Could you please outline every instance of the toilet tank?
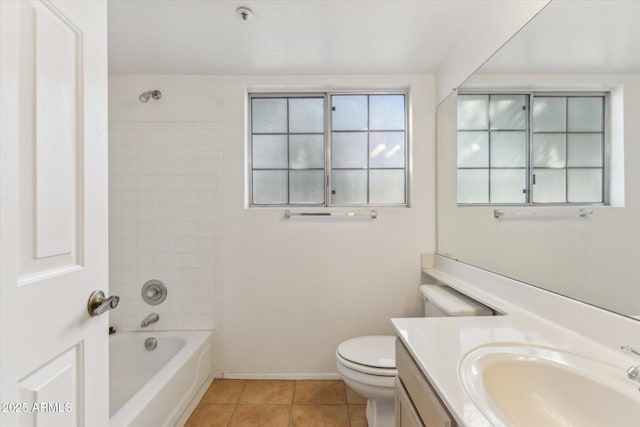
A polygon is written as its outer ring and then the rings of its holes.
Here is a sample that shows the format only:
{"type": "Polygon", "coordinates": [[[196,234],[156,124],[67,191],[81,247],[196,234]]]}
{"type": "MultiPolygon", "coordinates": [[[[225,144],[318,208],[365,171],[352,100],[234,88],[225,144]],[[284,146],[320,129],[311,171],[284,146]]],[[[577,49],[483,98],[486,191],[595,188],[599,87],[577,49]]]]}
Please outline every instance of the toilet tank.
{"type": "Polygon", "coordinates": [[[420,288],[424,303],[424,309],[425,317],[470,316],[488,316],[493,315],[493,311],[489,308],[451,288],[447,286],[439,285],[422,285],[420,288]]]}

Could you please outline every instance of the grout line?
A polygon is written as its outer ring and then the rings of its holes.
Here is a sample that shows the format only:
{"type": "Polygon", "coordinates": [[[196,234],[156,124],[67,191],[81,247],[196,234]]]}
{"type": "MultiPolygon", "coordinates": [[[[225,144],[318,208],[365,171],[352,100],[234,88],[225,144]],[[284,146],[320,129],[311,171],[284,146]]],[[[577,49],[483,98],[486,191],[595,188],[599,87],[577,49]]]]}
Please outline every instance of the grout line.
{"type": "Polygon", "coordinates": [[[298,381],[294,379],[293,384],[293,392],[291,398],[291,402],[292,408],[291,412],[293,412],[293,405],[295,404],[295,400],[296,390],[298,385],[298,381]]]}
{"type": "Polygon", "coordinates": [[[233,408],[229,417],[225,425],[225,427],[229,426],[230,425],[237,408],[237,403],[236,403],[233,408]]]}

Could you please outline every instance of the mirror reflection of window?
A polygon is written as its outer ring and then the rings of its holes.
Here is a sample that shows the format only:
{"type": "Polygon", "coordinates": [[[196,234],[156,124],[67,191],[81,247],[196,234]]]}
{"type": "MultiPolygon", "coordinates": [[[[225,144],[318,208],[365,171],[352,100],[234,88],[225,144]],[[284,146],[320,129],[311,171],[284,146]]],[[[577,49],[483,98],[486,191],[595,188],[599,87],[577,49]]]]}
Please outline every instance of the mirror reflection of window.
{"type": "Polygon", "coordinates": [[[458,98],[457,131],[457,204],[605,204],[606,167],[604,154],[606,149],[605,125],[607,94],[539,94],[535,93],[517,94],[490,93],[486,94],[460,94],[458,98]]]}

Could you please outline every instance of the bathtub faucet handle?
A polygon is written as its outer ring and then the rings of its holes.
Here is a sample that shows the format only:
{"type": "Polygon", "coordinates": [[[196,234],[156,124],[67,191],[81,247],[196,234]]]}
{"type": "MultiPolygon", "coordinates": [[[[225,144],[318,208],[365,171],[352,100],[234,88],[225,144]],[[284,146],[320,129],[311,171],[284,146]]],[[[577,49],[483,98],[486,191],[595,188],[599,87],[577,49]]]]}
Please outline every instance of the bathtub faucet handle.
{"type": "Polygon", "coordinates": [[[98,316],[104,313],[109,310],[114,309],[117,307],[120,299],[119,296],[113,296],[106,298],[104,292],[100,290],[95,290],[90,296],[87,305],[87,310],[91,316],[98,316]]]}

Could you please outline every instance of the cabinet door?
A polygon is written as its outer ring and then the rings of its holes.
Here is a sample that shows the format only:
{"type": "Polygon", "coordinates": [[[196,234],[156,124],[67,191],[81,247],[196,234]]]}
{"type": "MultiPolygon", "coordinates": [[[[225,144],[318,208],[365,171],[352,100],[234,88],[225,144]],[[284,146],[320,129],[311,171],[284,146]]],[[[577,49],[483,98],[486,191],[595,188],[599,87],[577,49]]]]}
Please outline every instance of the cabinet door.
{"type": "Polygon", "coordinates": [[[396,427],[425,427],[421,421],[405,389],[400,380],[396,377],[395,384],[395,391],[396,389],[395,401],[396,427]]]}
{"type": "Polygon", "coordinates": [[[427,379],[422,373],[407,350],[401,342],[397,339],[396,344],[396,364],[398,372],[398,376],[411,399],[415,408],[421,419],[426,427],[456,427],[456,423],[452,419],[448,412],[427,379]]]}

